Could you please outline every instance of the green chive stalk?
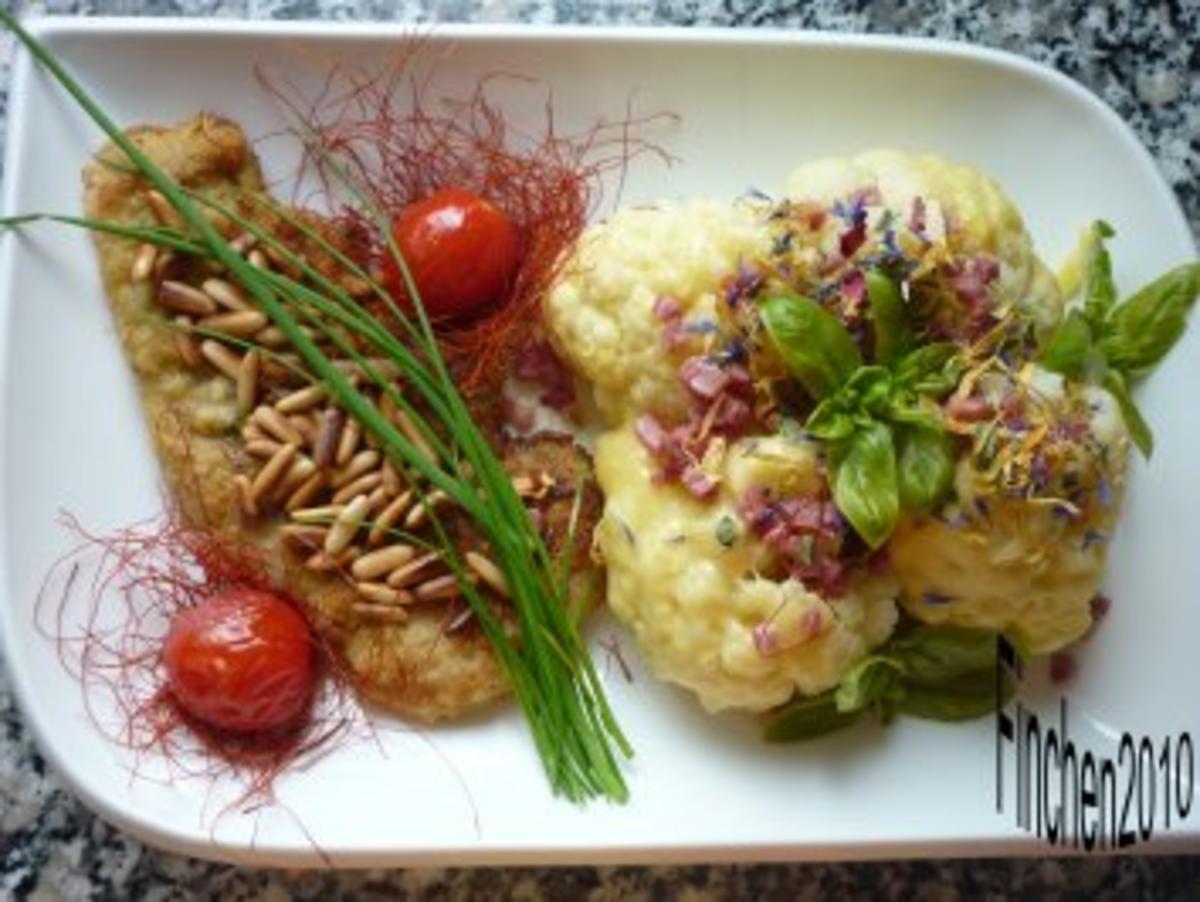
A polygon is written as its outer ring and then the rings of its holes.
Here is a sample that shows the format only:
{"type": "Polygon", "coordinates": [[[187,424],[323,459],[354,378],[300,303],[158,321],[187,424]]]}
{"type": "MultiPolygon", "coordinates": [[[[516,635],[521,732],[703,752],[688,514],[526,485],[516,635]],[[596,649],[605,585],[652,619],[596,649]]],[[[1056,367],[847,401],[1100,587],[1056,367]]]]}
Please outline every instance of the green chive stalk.
{"type": "MultiPolygon", "coordinates": [[[[416,323],[400,311],[387,291],[367,278],[416,348],[402,341],[335,284],[282,247],[302,274],[298,279],[257,269],[234,250],[199,209],[207,203],[184,189],[142,152],[63,67],[9,12],[0,9],[1,21],[128,158],[136,172],[165,197],[186,224],[188,231],[100,223],[75,217],[47,218],[189,253],[200,253],[225,266],[284,334],[317,380],[324,384],[339,404],[377,439],[391,461],[412,479],[423,479],[446,494],[473,519],[490,544],[509,585],[520,634],[515,642],[485,597],[469,582],[464,562],[435,517],[433,521],[447,562],[500,660],[526,719],[552,789],[576,802],[599,796],[621,802],[629,797],[619,761],[633,752],[615,721],[593,663],[567,605],[565,580],[555,574],[555,564],[501,463],[473,419],[445,364],[413,278],[391,234],[387,218],[361,191],[354,191],[379,225],[415,305],[416,323]],[[437,453],[432,460],[390,422],[302,328],[302,321],[321,331],[406,411],[437,453]],[[451,437],[448,446],[415,407],[397,393],[359,350],[339,335],[341,327],[395,364],[451,437]],[[301,283],[307,277],[320,291],[301,283]]],[[[5,224],[17,225],[30,219],[16,218],[5,224]]],[[[361,278],[367,275],[355,266],[351,271],[361,278]]]]}

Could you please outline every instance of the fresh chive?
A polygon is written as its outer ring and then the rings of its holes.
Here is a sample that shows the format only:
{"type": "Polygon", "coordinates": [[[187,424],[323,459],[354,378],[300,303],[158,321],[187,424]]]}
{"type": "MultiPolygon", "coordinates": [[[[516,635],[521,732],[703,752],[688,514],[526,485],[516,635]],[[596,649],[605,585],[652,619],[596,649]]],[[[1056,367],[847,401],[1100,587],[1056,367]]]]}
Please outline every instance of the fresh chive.
{"type": "MultiPolygon", "coordinates": [[[[134,170],[160,191],[195,235],[192,239],[167,229],[148,229],[62,217],[47,218],[208,256],[220,263],[247,289],[341,406],[377,439],[393,461],[407,465],[455,500],[475,521],[493,549],[510,588],[520,631],[520,646],[511,640],[485,597],[467,580],[465,565],[435,516],[430,519],[444,547],[444,557],[506,672],[554,791],[577,801],[600,795],[622,802],[628,795],[616,751],[627,757],[633,752],[615,721],[587,650],[565,603],[566,586],[557,581],[551,557],[494,451],[474,422],[446,367],[414,281],[392,235],[387,217],[332,159],[333,169],[347,181],[347,187],[379,225],[389,251],[397,263],[415,310],[416,324],[401,311],[384,288],[367,279],[420,352],[402,343],[345,293],[330,292],[334,301],[287,277],[260,271],[237,254],[198,209],[197,201],[142,152],[61,65],[11,14],[0,8],[0,19],[128,158],[134,170]],[[439,418],[473,474],[470,478],[448,456],[449,471],[429,460],[390,423],[302,330],[296,314],[333,334],[325,316],[384,351],[422,395],[439,418]]],[[[3,224],[16,225],[32,220],[19,218],[3,224]]]]}

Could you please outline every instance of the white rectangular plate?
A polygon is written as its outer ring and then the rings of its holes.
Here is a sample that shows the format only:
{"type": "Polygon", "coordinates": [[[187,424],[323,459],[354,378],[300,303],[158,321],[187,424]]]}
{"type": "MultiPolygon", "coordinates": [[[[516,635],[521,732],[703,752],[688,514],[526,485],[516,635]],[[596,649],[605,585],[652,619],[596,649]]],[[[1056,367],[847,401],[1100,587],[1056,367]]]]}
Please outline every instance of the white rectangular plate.
{"type": "MultiPolygon", "coordinates": [[[[380,744],[358,743],[277,784],[281,806],[256,815],[221,815],[203,780],[161,784],[130,778],[128,755],[100,740],[81,707],[80,689],[33,626],[33,602],[42,578],[69,540],[54,520],[63,507],[100,531],[138,520],[159,510],[158,481],[131,379],[117,347],[87,236],[63,228],[37,228],[0,246],[2,423],[0,434],[0,637],[24,710],[46,753],[75,791],[105,817],[154,843],[203,856],[288,865],[320,863],[316,845],[337,865],[646,861],[1017,853],[1047,848],[1014,828],[1011,800],[996,813],[994,721],[958,726],[903,722],[797,747],[764,747],[749,719],[706,717],[688,697],[652,681],[636,664],[633,684],[605,667],[615,710],[636,748],[629,805],[577,808],[551,797],[522,723],[513,710],[483,721],[418,733],[385,721],[380,744]]],[[[1195,253],[1184,218],[1146,152],[1111,110],[1062,76],[1009,56],[938,42],[783,33],[438,27],[428,38],[448,55],[439,87],[454,95],[488,72],[520,72],[550,85],[563,128],[623,115],[631,95],[640,111],[672,110],[680,122],[650,135],[680,158],[673,168],[636,163],[625,189],[626,203],[694,194],[730,198],[752,185],[771,191],[799,160],[884,145],[929,150],[976,165],[998,177],[1024,213],[1042,254],[1053,265],[1072,246],[1082,223],[1101,215],[1115,225],[1118,280],[1126,289],[1195,253]]],[[[1135,462],[1124,523],[1113,549],[1108,590],[1117,602],[1109,620],[1081,655],[1082,676],[1070,691],[1073,738],[1113,757],[1122,730],[1159,739],[1199,725],[1193,690],[1200,682],[1200,553],[1200,482],[1193,463],[1200,436],[1200,329],[1194,328],[1140,395],[1159,442],[1152,465],[1135,462]]],[[[262,136],[280,124],[279,113],[253,79],[254,65],[264,63],[310,87],[337,61],[382,66],[408,32],[393,26],[333,27],[115,21],[38,23],[37,31],[122,123],[174,121],[203,108],[228,115],[262,136]]],[[[79,172],[99,134],[25,55],[15,65],[4,211],[79,211],[79,172]]],[[[520,120],[541,113],[537,92],[516,96],[508,112],[520,120]]],[[[1159,842],[1196,847],[1198,815],[1159,842]]],[[[286,173],[289,157],[277,141],[266,146],[268,169],[286,173]]],[[[1057,711],[1057,695],[1026,688],[1027,703],[1057,711]]]]}

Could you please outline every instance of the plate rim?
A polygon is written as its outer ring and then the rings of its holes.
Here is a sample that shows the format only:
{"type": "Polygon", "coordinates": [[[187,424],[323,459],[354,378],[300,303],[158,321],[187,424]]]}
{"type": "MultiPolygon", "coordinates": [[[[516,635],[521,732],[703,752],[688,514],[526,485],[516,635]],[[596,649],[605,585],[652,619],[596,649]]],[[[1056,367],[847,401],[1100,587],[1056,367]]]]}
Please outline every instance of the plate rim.
{"type": "MultiPolygon", "coordinates": [[[[311,38],[342,43],[411,35],[415,30],[462,42],[514,41],[606,43],[736,47],[825,48],[876,51],[977,62],[1038,81],[1090,109],[1149,173],[1164,210],[1170,209],[1173,221],[1167,225],[1195,239],[1189,220],[1151,153],[1114,109],[1085,87],[1056,69],[1008,51],[939,38],[763,28],[489,23],[389,23],[121,17],[95,19],[61,16],[36,16],[22,22],[38,39],[116,37],[311,38]]],[[[402,863],[406,866],[578,864],[780,861],[1063,854],[1060,850],[1014,834],[981,840],[865,840],[802,844],[586,845],[527,846],[488,841],[453,846],[358,849],[334,852],[328,863],[311,847],[233,845],[198,841],[191,832],[112,805],[89,787],[87,780],[51,741],[48,722],[28,700],[36,697],[27,672],[17,666],[15,606],[0,602],[0,643],[17,707],[38,748],[65,787],[102,818],[150,845],[202,858],[254,865],[365,867],[402,863]]],[[[26,96],[36,67],[28,52],[20,47],[12,60],[2,202],[4,215],[14,214],[27,121],[33,112],[26,96]]],[[[13,235],[0,237],[0,397],[7,397],[8,322],[13,308],[11,282],[17,243],[13,235]]],[[[1141,853],[1168,854],[1200,847],[1200,831],[1169,834],[1138,848],[1141,853]]],[[[9,585],[7,480],[0,480],[0,585],[9,585]]],[[[7,473],[8,411],[0,408],[0,473],[7,473]]]]}

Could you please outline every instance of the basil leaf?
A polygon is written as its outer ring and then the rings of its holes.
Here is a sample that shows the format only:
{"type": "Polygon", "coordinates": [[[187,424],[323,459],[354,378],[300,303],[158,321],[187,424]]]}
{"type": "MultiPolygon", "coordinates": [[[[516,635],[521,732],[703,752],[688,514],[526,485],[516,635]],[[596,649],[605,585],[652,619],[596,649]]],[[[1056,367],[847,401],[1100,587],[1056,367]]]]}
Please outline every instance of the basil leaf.
{"type": "Polygon", "coordinates": [[[833,690],[816,696],[796,699],[771,714],[765,724],[762,737],[768,742],[788,742],[817,737],[848,727],[856,721],[860,712],[840,712],[836,706],[833,690]]]}
{"type": "Polygon", "coordinates": [[[1113,311],[1109,318],[1102,344],[1110,365],[1131,375],[1139,374],[1160,362],[1184,332],[1188,313],[1200,292],[1200,263],[1191,263],[1176,267],[1143,287],[1113,311]]]}
{"type": "Polygon", "coordinates": [[[1154,441],[1152,431],[1136,405],[1128,386],[1126,378],[1118,370],[1110,370],[1105,374],[1103,385],[1117,401],[1125,424],[1135,444],[1147,460],[1153,453],[1154,441]]]}
{"type": "Polygon", "coordinates": [[[874,336],[874,359],[877,364],[889,365],[909,350],[914,342],[914,337],[903,297],[897,283],[885,274],[876,270],[866,272],[867,293],[874,336]]]}
{"type": "Polygon", "coordinates": [[[906,685],[905,691],[895,702],[897,712],[913,717],[946,722],[955,722],[975,719],[993,713],[1005,699],[1003,691],[997,699],[995,673],[973,675],[973,679],[956,686],[940,686],[906,685]]]}
{"type": "Polygon", "coordinates": [[[1115,234],[1111,226],[1103,220],[1097,220],[1091,227],[1091,241],[1085,265],[1084,298],[1083,314],[1092,325],[1098,326],[1105,321],[1116,300],[1116,289],[1113,277],[1111,257],[1104,242],[1115,234]]]}
{"type": "Polygon", "coordinates": [[[904,509],[920,512],[927,512],[935,508],[952,488],[955,464],[947,436],[940,430],[918,427],[904,429],[898,432],[898,474],[900,503],[904,509]]]}
{"type": "Polygon", "coordinates": [[[956,386],[961,375],[962,363],[956,346],[948,342],[938,342],[920,347],[901,358],[895,369],[896,382],[902,387],[920,393],[935,395],[947,393],[956,386]]]}
{"type": "Polygon", "coordinates": [[[1053,332],[1039,356],[1038,362],[1044,368],[1075,380],[1083,380],[1088,374],[1094,354],[1092,328],[1085,316],[1077,310],[1072,310],[1053,332]]]}
{"type": "Polygon", "coordinates": [[[906,398],[902,396],[892,398],[887,411],[887,418],[896,423],[904,424],[940,432],[944,429],[943,418],[939,408],[931,402],[919,400],[915,396],[906,398]]]}
{"type": "Polygon", "coordinates": [[[838,712],[847,713],[859,711],[874,703],[886,700],[894,701],[898,691],[903,673],[901,666],[891,658],[881,655],[871,655],[845,673],[833,693],[838,712]]]}
{"type": "Polygon", "coordinates": [[[978,672],[995,673],[997,655],[998,635],[995,631],[945,625],[920,625],[894,638],[885,645],[887,654],[900,663],[904,669],[908,683],[929,686],[951,684],[964,675],[978,672]]]}
{"type": "Polygon", "coordinates": [[[859,368],[849,379],[842,390],[854,401],[856,406],[872,414],[881,415],[885,411],[887,403],[893,392],[893,381],[891,372],[886,367],[867,365],[859,368]]]}
{"type": "Polygon", "coordinates": [[[812,398],[820,400],[834,393],[862,363],[861,355],[852,337],[839,320],[810,298],[777,296],[762,301],[759,308],[763,323],[773,343],[791,372],[812,398]]]}
{"type": "Polygon", "coordinates": [[[887,426],[875,420],[861,426],[849,437],[836,444],[833,449],[834,478],[833,491],[836,506],[871,548],[879,548],[893,532],[899,515],[899,495],[895,452],[891,431],[887,426]]]}
{"type": "Polygon", "coordinates": [[[858,399],[864,398],[872,392],[881,389],[890,394],[892,386],[892,372],[885,367],[874,365],[864,365],[855,370],[846,382],[844,388],[845,394],[858,399]]]}
{"type": "Polygon", "coordinates": [[[839,395],[835,395],[820,402],[812,412],[805,423],[805,429],[813,436],[828,441],[833,441],[847,438],[854,430],[855,426],[853,417],[845,408],[844,400],[839,395]]]}

